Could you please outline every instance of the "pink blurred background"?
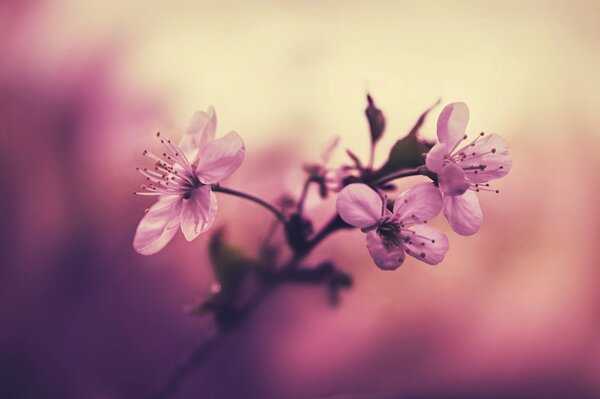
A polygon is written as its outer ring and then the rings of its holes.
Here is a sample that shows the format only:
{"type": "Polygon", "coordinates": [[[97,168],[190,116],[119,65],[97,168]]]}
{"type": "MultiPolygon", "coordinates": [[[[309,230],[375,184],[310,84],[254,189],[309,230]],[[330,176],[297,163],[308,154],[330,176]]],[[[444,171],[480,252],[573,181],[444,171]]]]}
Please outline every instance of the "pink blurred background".
{"type": "MultiPolygon", "coordinates": [[[[596,2],[344,2],[132,2],[122,3],[28,0],[0,0],[0,280],[0,396],[8,398],[145,398],[158,387],[186,352],[215,331],[210,319],[185,315],[183,307],[206,294],[213,280],[206,251],[208,235],[188,244],[180,234],[161,253],[147,258],[133,252],[131,244],[136,225],[151,201],[130,194],[143,181],[134,168],[145,164],[140,151],[152,146],[156,130],[178,138],[195,110],[215,105],[221,133],[236,129],[246,141],[247,160],[227,184],[272,200],[302,178],[301,162],[316,161],[331,138],[340,134],[342,146],[365,158],[369,153],[364,94],[370,90],[387,116],[388,128],[376,158],[381,163],[393,142],[407,132],[421,112],[441,97],[443,103],[465,100],[471,108],[470,132],[499,133],[508,139],[514,159],[512,173],[497,185],[502,194],[481,195],[486,223],[477,235],[463,238],[451,232],[442,217],[435,222],[450,235],[451,249],[444,263],[434,268],[411,260],[394,273],[381,272],[371,263],[360,231],[343,232],[324,243],[310,260],[332,259],[355,278],[354,288],[343,294],[340,308],[327,307],[322,286],[278,291],[184,383],[176,398],[312,398],[599,397],[600,393],[600,272],[598,265],[600,231],[597,110],[600,106],[600,5],[596,2]]],[[[217,224],[227,226],[229,237],[251,252],[265,234],[270,216],[254,205],[221,195],[217,224]]],[[[309,210],[320,221],[335,208],[330,200],[309,210]]],[[[433,139],[438,107],[422,129],[425,137],[433,139]]],[[[344,162],[344,151],[336,152],[332,164],[344,162]]]]}

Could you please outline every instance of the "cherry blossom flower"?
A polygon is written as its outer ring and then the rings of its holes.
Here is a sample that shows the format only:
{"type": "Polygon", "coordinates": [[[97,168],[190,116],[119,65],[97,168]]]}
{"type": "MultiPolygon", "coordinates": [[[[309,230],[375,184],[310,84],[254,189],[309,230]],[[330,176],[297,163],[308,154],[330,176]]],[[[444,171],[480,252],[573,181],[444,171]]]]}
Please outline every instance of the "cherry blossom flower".
{"type": "Polygon", "coordinates": [[[476,193],[482,191],[499,192],[490,187],[488,182],[505,176],[510,170],[512,162],[507,142],[498,135],[481,133],[471,142],[460,144],[468,138],[465,132],[469,117],[469,109],[465,103],[453,103],[443,108],[437,123],[437,134],[439,143],[434,146],[427,155],[426,164],[428,169],[437,174],[439,186],[444,195],[443,206],[443,212],[454,231],[462,235],[472,235],[480,228],[483,222],[483,216],[476,193]]]}
{"type": "Polygon", "coordinates": [[[406,253],[421,261],[434,265],[440,263],[448,250],[448,239],[442,232],[425,224],[430,219],[434,217],[440,212],[442,205],[442,197],[440,191],[431,183],[421,183],[405,191],[396,198],[392,213],[388,210],[379,194],[365,184],[357,183],[346,186],[340,193],[337,200],[337,209],[340,216],[344,221],[367,232],[367,249],[378,267],[385,270],[395,270],[403,263],[406,253]]]}
{"type": "Polygon", "coordinates": [[[138,195],[158,196],[158,201],[149,208],[137,228],[133,244],[135,250],[141,254],[150,255],[160,251],[173,237],[180,226],[185,238],[190,241],[209,228],[215,220],[217,209],[216,195],[211,190],[211,184],[217,183],[231,174],[239,167],[244,158],[245,148],[242,139],[236,132],[232,131],[219,139],[215,139],[217,120],[214,109],[210,106],[207,112],[198,111],[194,115],[190,125],[178,145],[157,133],[157,137],[166,149],[161,157],[149,151],[144,151],[144,155],[154,160],[154,169],[143,168],[138,170],[149,182],[141,187],[146,191],[134,193],[138,195]]]}

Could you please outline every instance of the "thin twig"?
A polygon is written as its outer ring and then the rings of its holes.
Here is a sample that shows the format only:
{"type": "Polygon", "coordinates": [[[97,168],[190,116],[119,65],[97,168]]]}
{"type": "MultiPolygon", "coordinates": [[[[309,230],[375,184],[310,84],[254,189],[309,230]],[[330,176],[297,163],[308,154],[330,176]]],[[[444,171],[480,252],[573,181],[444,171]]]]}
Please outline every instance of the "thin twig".
{"type": "Polygon", "coordinates": [[[228,194],[249,200],[254,202],[262,206],[267,209],[275,215],[280,222],[285,223],[286,220],[283,214],[274,206],[264,200],[249,194],[245,193],[232,189],[223,187],[218,184],[215,184],[211,186],[212,191],[217,192],[228,194]]]}
{"type": "Polygon", "coordinates": [[[300,198],[299,198],[297,206],[297,214],[302,216],[304,204],[305,203],[310,185],[313,181],[312,177],[309,176],[304,183],[300,198]]]}
{"type": "Polygon", "coordinates": [[[375,187],[377,186],[381,186],[393,180],[400,178],[419,175],[424,175],[428,176],[430,172],[428,171],[426,167],[422,166],[415,169],[403,170],[380,178],[372,182],[371,185],[375,187]]]}
{"type": "Polygon", "coordinates": [[[189,354],[175,370],[164,387],[153,396],[154,399],[166,399],[171,397],[176,392],[184,378],[191,372],[196,369],[211,352],[215,350],[215,349],[225,336],[221,333],[219,333],[199,345],[194,351],[189,354]]]}

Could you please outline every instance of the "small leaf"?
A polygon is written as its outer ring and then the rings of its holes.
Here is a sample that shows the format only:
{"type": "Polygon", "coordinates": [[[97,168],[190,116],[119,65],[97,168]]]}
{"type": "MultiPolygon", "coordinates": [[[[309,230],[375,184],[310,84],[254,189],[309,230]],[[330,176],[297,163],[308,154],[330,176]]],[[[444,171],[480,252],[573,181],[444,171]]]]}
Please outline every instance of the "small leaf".
{"type": "Polygon", "coordinates": [[[366,116],[369,124],[371,136],[371,140],[374,145],[383,135],[385,128],[385,118],[381,110],[376,107],[374,101],[370,95],[371,94],[367,94],[367,99],[368,105],[365,111],[366,116]]]}
{"type": "Polygon", "coordinates": [[[362,164],[360,160],[357,155],[352,152],[351,150],[347,149],[346,148],[346,153],[350,158],[353,162],[355,166],[358,170],[362,170],[363,169],[362,164]]]}

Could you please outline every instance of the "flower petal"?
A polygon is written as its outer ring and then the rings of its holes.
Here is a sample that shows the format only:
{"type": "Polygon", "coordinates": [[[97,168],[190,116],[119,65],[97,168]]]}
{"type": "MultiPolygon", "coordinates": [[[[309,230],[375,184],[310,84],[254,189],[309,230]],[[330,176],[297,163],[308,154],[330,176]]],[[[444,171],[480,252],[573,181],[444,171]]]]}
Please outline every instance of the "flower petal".
{"type": "Polygon", "coordinates": [[[206,112],[200,111],[195,112],[188,128],[180,141],[179,146],[188,160],[192,163],[194,162],[200,150],[209,142],[213,140],[215,135],[217,122],[216,114],[213,107],[210,105],[206,112]]]}
{"type": "Polygon", "coordinates": [[[476,193],[470,190],[459,196],[445,196],[444,203],[443,212],[452,228],[458,234],[466,236],[474,234],[481,226],[483,222],[483,216],[476,193]]]}
{"type": "Polygon", "coordinates": [[[466,175],[462,168],[453,163],[447,163],[438,174],[438,180],[440,189],[446,196],[455,196],[462,195],[470,187],[470,183],[466,179],[466,175]]]}
{"type": "Polygon", "coordinates": [[[232,131],[221,138],[207,143],[198,155],[196,174],[204,184],[211,184],[216,183],[232,174],[241,164],[245,155],[245,147],[242,139],[236,132],[232,131]]]}
{"type": "Polygon", "coordinates": [[[455,147],[457,143],[463,139],[465,134],[467,124],[469,120],[469,110],[467,104],[460,102],[447,105],[442,111],[438,119],[437,126],[437,134],[439,142],[448,144],[450,151],[455,147]]]}
{"type": "Polygon", "coordinates": [[[446,143],[438,143],[427,153],[426,160],[426,165],[429,170],[433,172],[438,173],[441,169],[444,163],[444,161],[449,154],[449,152],[446,143]]]}
{"type": "Polygon", "coordinates": [[[337,210],[341,218],[350,225],[361,228],[371,227],[377,223],[381,217],[383,212],[383,202],[381,198],[373,189],[366,185],[361,183],[347,185],[340,193],[337,199],[337,210]]]}
{"type": "Polygon", "coordinates": [[[181,229],[186,239],[190,241],[194,239],[201,233],[211,227],[216,217],[217,209],[217,203],[215,194],[211,191],[210,186],[203,186],[193,191],[190,198],[183,201],[183,205],[181,213],[181,229]]]}
{"type": "Polygon", "coordinates": [[[395,270],[403,263],[405,256],[403,248],[398,246],[394,246],[390,248],[386,248],[383,244],[381,239],[375,231],[372,231],[367,234],[367,247],[371,256],[378,267],[384,270],[395,270]]]}
{"type": "Polygon", "coordinates": [[[442,231],[424,224],[418,224],[402,231],[410,230],[409,237],[409,241],[403,244],[405,247],[408,254],[423,262],[433,265],[440,263],[443,259],[449,248],[449,243],[447,237],[442,231]]]}
{"type": "Polygon", "coordinates": [[[432,183],[420,183],[401,193],[396,199],[394,205],[394,212],[400,222],[407,221],[414,223],[421,223],[434,217],[442,210],[442,197],[439,189],[432,183]]]}
{"type": "Polygon", "coordinates": [[[486,167],[482,170],[470,170],[466,171],[470,180],[479,183],[484,183],[488,181],[500,178],[509,173],[512,165],[512,159],[509,153],[509,149],[508,144],[505,139],[498,135],[494,134],[490,134],[476,141],[474,146],[469,148],[471,156],[467,157],[461,164],[462,167],[483,165],[486,167]],[[474,157],[472,153],[476,154],[474,157]]]}
{"type": "Polygon", "coordinates": [[[181,212],[182,200],[181,196],[175,195],[166,195],[160,197],[158,201],[151,207],[142,219],[137,227],[133,243],[134,249],[139,253],[143,255],[151,255],[161,250],[173,237],[177,231],[180,221],[179,216],[181,212]]]}

